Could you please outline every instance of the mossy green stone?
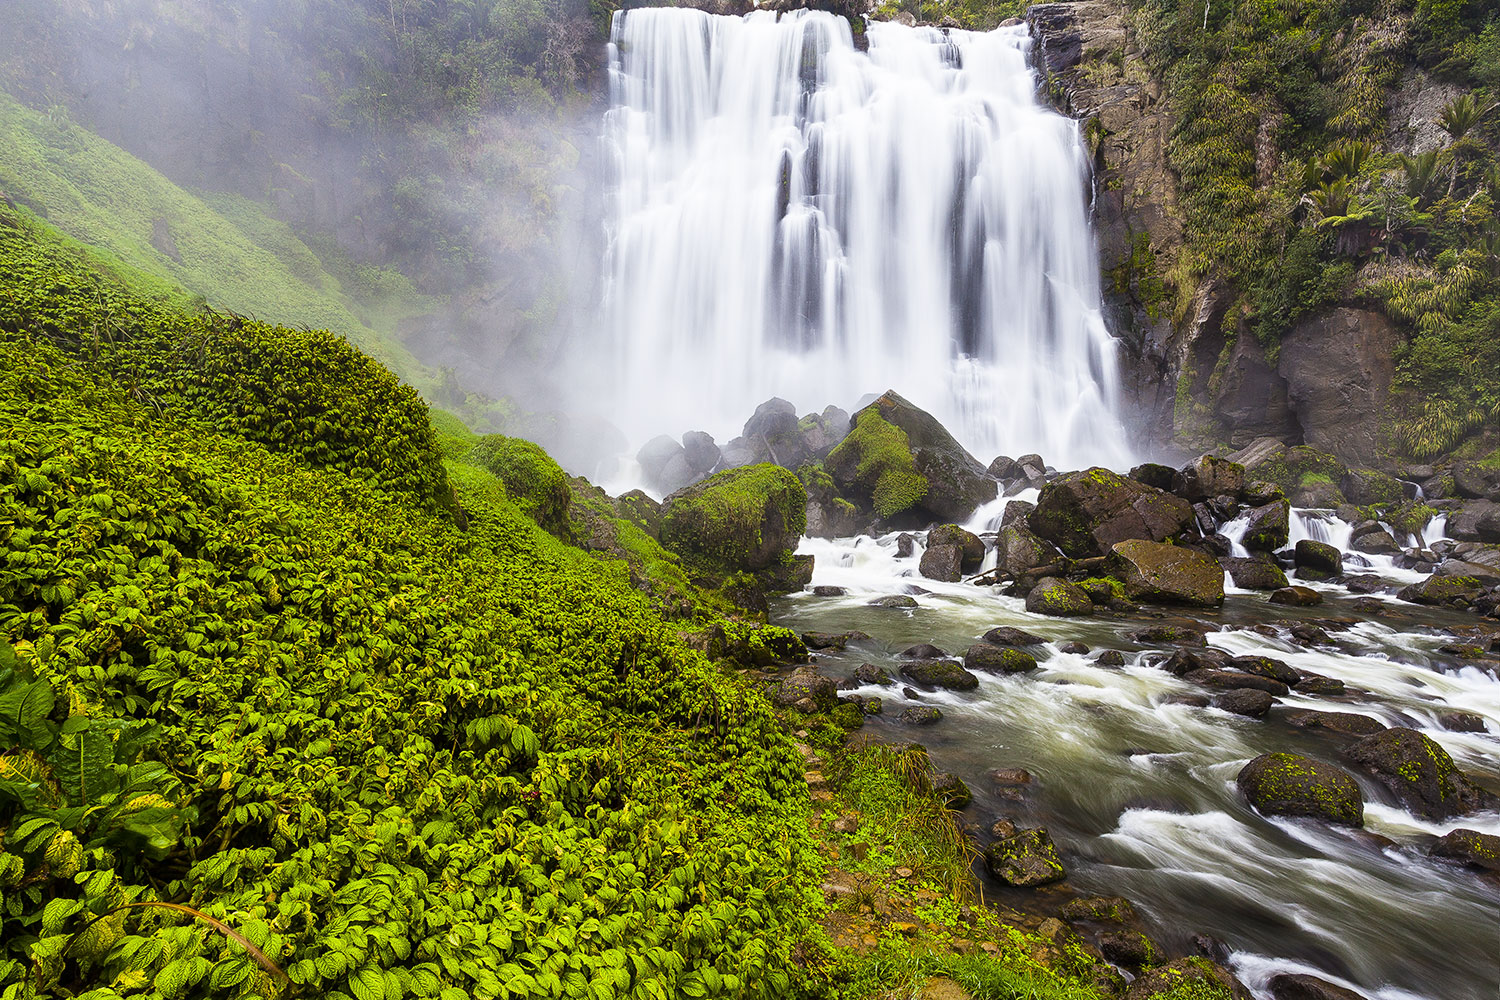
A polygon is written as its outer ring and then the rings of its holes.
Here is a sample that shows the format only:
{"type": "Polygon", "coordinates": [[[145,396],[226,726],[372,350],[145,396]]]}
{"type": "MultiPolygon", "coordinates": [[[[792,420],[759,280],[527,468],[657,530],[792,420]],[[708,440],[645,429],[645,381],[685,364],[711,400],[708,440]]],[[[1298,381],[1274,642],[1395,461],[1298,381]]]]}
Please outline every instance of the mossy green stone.
{"type": "Polygon", "coordinates": [[[1345,825],[1361,826],[1363,822],[1363,800],[1356,780],[1343,769],[1303,756],[1285,753],[1272,753],[1259,756],[1247,763],[1236,779],[1237,787],[1257,809],[1266,814],[1314,817],[1345,825]]]}

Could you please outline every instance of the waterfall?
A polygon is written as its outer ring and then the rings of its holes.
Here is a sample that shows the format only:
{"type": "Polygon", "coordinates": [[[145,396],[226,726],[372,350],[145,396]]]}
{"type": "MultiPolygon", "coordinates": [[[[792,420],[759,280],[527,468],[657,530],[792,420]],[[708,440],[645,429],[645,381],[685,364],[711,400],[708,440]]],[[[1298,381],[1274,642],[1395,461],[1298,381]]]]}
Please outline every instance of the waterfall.
{"type": "Polygon", "coordinates": [[[1130,459],[1117,409],[1118,363],[1101,311],[1097,255],[1089,222],[1087,157],[1076,123],[1039,105],[1025,27],[977,33],[874,23],[867,27],[868,52],[857,51],[847,20],[812,10],[731,18],[688,9],[638,9],[616,14],[609,48],[611,103],[604,129],[610,176],[603,344],[593,353],[608,373],[597,398],[632,440],[697,428],[731,438],[759,402],[778,394],[808,412],[892,387],[935,415],[980,458],[1037,451],[1056,466],[1122,465],[1130,459]]]}

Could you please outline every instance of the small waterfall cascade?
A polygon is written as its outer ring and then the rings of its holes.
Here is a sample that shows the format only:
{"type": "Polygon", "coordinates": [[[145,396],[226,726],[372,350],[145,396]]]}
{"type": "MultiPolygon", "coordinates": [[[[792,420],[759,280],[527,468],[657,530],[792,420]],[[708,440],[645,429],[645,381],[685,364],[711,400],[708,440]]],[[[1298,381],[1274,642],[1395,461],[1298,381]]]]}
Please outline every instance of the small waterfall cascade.
{"type": "Polygon", "coordinates": [[[867,27],[868,51],[857,51],[847,20],[816,11],[724,17],[687,9],[637,9],[616,14],[609,48],[611,104],[605,123],[606,157],[610,164],[603,340],[593,360],[605,370],[598,400],[632,440],[697,428],[730,438],[761,401],[779,395],[807,412],[892,388],[933,413],[979,458],[1036,451],[1061,467],[1128,464],[1130,456],[1118,411],[1118,362],[1101,310],[1097,253],[1089,219],[1088,157],[1076,123],[1039,105],[1025,27],[975,33],[874,23],[867,27]]]}

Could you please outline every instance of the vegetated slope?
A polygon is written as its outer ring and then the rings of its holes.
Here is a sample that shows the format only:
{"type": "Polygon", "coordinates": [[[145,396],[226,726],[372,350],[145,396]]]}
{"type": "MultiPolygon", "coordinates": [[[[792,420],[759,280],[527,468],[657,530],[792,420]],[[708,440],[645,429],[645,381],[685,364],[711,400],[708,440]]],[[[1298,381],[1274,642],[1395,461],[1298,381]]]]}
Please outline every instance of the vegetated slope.
{"type": "Polygon", "coordinates": [[[684,645],[626,580],[623,564],[597,561],[541,532],[485,470],[443,462],[423,404],[387,372],[334,337],[166,308],[113,285],[33,217],[0,209],[0,742],[0,996],[250,996],[403,997],[784,995],[793,947],[806,931],[819,869],[806,832],[799,760],[763,704],[684,645]],[[266,961],[184,912],[127,903],[183,903],[235,929],[266,961]]]}
{"type": "MultiPolygon", "coordinates": [[[[1390,450],[1425,459],[1453,449],[1478,430],[1500,427],[1500,108],[1500,15],[1488,0],[1312,0],[1265,4],[1125,0],[1152,73],[1163,82],[1174,122],[1168,157],[1180,181],[1185,247],[1162,274],[1142,252],[1143,267],[1115,277],[1152,311],[1175,291],[1177,321],[1189,320],[1205,278],[1229,289],[1221,356],[1183,377],[1178,409],[1189,403],[1188,382],[1210,385],[1224,377],[1236,336],[1256,336],[1273,362],[1280,340],[1299,320],[1320,308],[1340,304],[1375,306],[1400,323],[1408,339],[1398,356],[1390,450]]],[[[1101,79],[1119,71],[1100,66],[1101,79]]]]}
{"type": "Polygon", "coordinates": [[[70,121],[62,108],[46,114],[28,109],[0,90],[0,193],[27,205],[70,236],[113,253],[123,261],[236,313],[339,332],[419,386],[432,383],[433,377],[394,337],[395,320],[422,302],[410,283],[395,272],[354,265],[335,252],[326,264],[284,223],[271,218],[254,201],[230,195],[199,196],[182,188],[133,155],[70,121]]]}

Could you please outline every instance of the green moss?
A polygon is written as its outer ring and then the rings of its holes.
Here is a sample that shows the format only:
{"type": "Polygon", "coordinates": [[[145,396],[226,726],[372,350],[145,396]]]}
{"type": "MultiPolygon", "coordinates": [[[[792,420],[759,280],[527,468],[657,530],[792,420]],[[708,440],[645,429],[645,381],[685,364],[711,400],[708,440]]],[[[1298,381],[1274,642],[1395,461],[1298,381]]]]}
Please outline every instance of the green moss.
{"type": "Polygon", "coordinates": [[[829,455],[828,463],[836,463],[852,455],[856,459],[855,484],[870,495],[875,512],[882,517],[890,517],[913,508],[926,496],[929,486],[928,479],[917,471],[906,432],[885,420],[876,408],[868,408],[860,413],[850,433],[829,455]]]}
{"type": "Polygon", "coordinates": [[[797,477],[787,470],[767,463],[723,471],[684,491],[662,510],[660,536],[663,544],[687,558],[696,572],[712,583],[743,571],[771,573],[786,567],[796,543],[806,525],[807,494],[797,477]],[[767,530],[775,534],[765,538],[767,530]]]}
{"type": "Polygon", "coordinates": [[[1334,485],[1334,480],[1325,473],[1309,472],[1301,475],[1298,481],[1298,486],[1305,488],[1315,485],[1334,485]]]}
{"type": "Polygon", "coordinates": [[[1097,604],[1107,604],[1113,601],[1127,601],[1128,599],[1123,583],[1114,577],[1090,577],[1075,584],[1083,591],[1097,604]]]}
{"type": "Polygon", "coordinates": [[[568,533],[567,510],[572,498],[568,474],[542,449],[532,442],[501,435],[487,435],[479,440],[465,458],[468,463],[484,468],[504,483],[507,492],[530,517],[547,530],[564,537],[568,533]]]}
{"type": "Polygon", "coordinates": [[[431,408],[429,412],[429,419],[438,443],[439,450],[446,459],[457,459],[468,453],[480,439],[458,416],[447,411],[431,408]]]}

